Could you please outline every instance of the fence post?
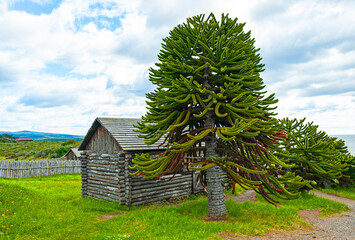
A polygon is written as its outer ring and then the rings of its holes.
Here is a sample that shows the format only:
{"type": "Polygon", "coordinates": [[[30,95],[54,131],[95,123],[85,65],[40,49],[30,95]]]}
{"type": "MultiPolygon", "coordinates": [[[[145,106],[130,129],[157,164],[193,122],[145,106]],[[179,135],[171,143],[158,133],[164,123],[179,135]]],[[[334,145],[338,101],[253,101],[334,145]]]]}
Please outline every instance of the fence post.
{"type": "Polygon", "coordinates": [[[9,178],[19,178],[32,177],[52,175],[56,174],[71,173],[81,173],[81,165],[80,160],[71,160],[73,161],[63,160],[51,159],[49,160],[27,161],[0,161],[0,177],[9,178]]]}

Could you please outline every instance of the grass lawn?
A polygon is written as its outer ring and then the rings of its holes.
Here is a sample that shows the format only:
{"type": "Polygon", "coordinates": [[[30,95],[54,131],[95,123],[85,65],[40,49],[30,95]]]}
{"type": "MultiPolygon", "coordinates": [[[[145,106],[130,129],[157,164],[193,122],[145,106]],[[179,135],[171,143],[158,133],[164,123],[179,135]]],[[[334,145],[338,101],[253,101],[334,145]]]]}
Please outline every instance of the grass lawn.
{"type": "Polygon", "coordinates": [[[0,238],[9,239],[203,239],[207,238],[218,239],[218,232],[231,232],[240,235],[259,235],[272,230],[280,230],[297,228],[306,225],[296,212],[300,209],[309,209],[320,208],[325,214],[348,210],[345,205],[322,199],[312,195],[304,194],[302,198],[294,201],[282,201],[278,208],[263,202],[257,203],[237,203],[231,200],[225,201],[229,212],[229,222],[205,222],[201,219],[207,215],[207,200],[205,196],[185,200],[184,204],[178,205],[160,204],[128,208],[109,201],[86,198],[81,198],[80,174],[70,174],[37,178],[17,179],[0,179],[0,238]],[[105,221],[101,219],[100,215],[118,212],[127,213],[105,221]]]}
{"type": "MultiPolygon", "coordinates": [[[[279,201],[278,205],[282,208],[288,208],[300,210],[314,210],[318,209],[321,210],[321,216],[326,216],[335,213],[339,213],[345,211],[349,211],[350,209],[345,205],[335,201],[319,197],[313,194],[310,194],[306,192],[303,192],[300,198],[293,200],[284,200],[277,197],[272,197],[278,201],[279,201]]],[[[257,199],[261,202],[267,203],[266,202],[261,195],[257,195],[257,199]]]]}
{"type": "Polygon", "coordinates": [[[351,186],[342,188],[343,187],[337,186],[330,189],[321,189],[322,192],[336,194],[345,197],[355,199],[355,186],[351,186]]]}

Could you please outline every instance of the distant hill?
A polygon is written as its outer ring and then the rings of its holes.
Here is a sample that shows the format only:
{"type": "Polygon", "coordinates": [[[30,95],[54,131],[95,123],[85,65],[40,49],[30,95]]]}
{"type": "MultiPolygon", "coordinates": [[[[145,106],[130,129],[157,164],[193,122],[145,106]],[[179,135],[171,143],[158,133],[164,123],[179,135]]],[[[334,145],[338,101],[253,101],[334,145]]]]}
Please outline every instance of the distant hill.
{"type": "Polygon", "coordinates": [[[0,134],[10,134],[16,137],[21,138],[30,138],[36,141],[44,141],[48,140],[56,142],[64,142],[73,139],[77,141],[82,141],[84,137],[84,136],[66,134],[50,133],[44,132],[24,131],[11,132],[5,131],[0,131],[0,134]]]}

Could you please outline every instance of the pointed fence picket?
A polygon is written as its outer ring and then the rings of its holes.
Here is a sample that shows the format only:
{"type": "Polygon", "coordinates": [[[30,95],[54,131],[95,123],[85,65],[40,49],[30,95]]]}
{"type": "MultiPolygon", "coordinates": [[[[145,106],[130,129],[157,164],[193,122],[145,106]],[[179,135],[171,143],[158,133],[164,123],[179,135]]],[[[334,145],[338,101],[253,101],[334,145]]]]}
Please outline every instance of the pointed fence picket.
{"type": "Polygon", "coordinates": [[[52,160],[25,161],[0,161],[0,177],[7,178],[21,178],[32,177],[53,175],[57,174],[74,173],[81,173],[81,165],[80,160],[60,160],[54,159],[52,160]]]}

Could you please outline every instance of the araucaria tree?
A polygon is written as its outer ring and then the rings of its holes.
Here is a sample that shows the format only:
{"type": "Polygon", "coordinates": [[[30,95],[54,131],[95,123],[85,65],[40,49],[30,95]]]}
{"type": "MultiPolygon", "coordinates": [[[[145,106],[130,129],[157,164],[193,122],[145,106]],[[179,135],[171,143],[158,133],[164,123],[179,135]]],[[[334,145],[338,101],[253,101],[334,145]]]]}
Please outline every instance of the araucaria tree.
{"type": "Polygon", "coordinates": [[[271,193],[283,198],[296,198],[300,195],[297,191],[300,184],[300,177],[296,177],[291,173],[281,177],[279,173],[282,167],[291,167],[271,154],[286,134],[278,130],[271,105],[277,102],[273,95],[266,96],[260,73],[264,70],[260,55],[254,45],[255,40],[247,33],[243,31],[244,23],[240,23],[226,15],[222,15],[220,22],[211,13],[206,19],[203,14],[187,19],[186,23],[176,26],[163,41],[162,48],[158,56],[159,61],[154,68],[150,68],[150,81],[157,86],[153,92],[146,94],[148,110],[136,127],[148,144],[154,143],[161,138],[165,138],[164,146],[167,150],[157,158],[153,158],[148,154],[137,155],[133,160],[136,175],[143,175],[147,178],[154,178],[178,172],[183,164],[186,153],[202,142],[205,148],[204,157],[196,162],[189,163],[189,168],[193,170],[206,171],[206,176],[209,217],[220,217],[227,213],[221,182],[220,169],[224,170],[229,177],[243,187],[253,188],[270,202],[277,202],[269,194],[271,193]]]}
{"type": "Polygon", "coordinates": [[[285,118],[279,120],[280,125],[279,128],[284,130],[287,132],[287,136],[275,153],[279,158],[284,158],[294,165],[294,167],[286,171],[291,171],[307,180],[310,180],[311,186],[315,187],[320,184],[321,186],[326,182],[330,183],[349,184],[353,181],[348,171],[352,166],[355,159],[349,152],[343,140],[339,140],[335,137],[331,137],[326,134],[326,132],[318,130],[318,126],[313,124],[313,122],[305,123],[305,118],[300,120],[285,118]]]}

